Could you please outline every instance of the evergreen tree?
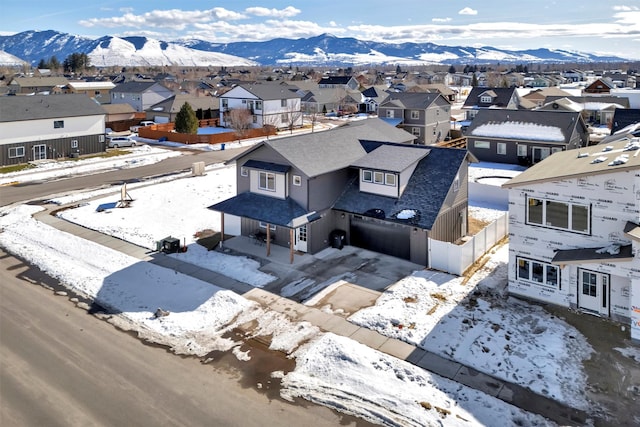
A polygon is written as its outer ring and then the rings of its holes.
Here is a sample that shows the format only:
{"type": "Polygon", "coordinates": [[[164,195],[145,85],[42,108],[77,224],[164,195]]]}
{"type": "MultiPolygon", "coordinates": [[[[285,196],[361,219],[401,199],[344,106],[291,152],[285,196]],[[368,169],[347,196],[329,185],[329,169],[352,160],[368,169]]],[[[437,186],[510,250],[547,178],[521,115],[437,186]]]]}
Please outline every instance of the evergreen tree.
{"type": "Polygon", "coordinates": [[[452,64],[447,71],[451,74],[455,74],[456,73],[456,69],[452,64]]]}
{"type": "Polygon", "coordinates": [[[471,86],[473,87],[477,87],[478,85],[478,81],[477,77],[475,73],[473,73],[472,77],[471,86]]]}
{"type": "Polygon", "coordinates": [[[185,102],[176,116],[175,123],[175,130],[179,133],[196,134],[198,127],[198,120],[194,111],[189,103],[185,102]]]}
{"type": "Polygon", "coordinates": [[[90,65],[90,59],[86,53],[73,53],[66,58],[63,63],[64,69],[71,72],[80,72],[86,70],[90,65]]]}

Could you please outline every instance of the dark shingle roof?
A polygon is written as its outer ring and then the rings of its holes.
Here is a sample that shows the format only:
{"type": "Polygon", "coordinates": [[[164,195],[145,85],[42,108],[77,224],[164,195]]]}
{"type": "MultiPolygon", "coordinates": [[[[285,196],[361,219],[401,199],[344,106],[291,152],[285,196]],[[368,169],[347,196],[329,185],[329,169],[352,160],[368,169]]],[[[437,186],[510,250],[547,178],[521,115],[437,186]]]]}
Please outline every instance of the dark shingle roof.
{"type": "Polygon", "coordinates": [[[506,108],[516,89],[514,87],[508,88],[497,88],[477,87],[473,87],[466,99],[463,107],[469,108],[487,106],[502,107],[506,108]],[[495,95],[495,97],[490,104],[484,104],[480,102],[480,97],[485,92],[488,94],[495,95]]]}
{"type": "Polygon", "coordinates": [[[429,150],[417,147],[405,147],[401,150],[393,146],[387,145],[383,145],[369,153],[352,164],[352,166],[360,168],[368,168],[391,172],[402,172],[429,154],[429,150]]]}
{"type": "Polygon", "coordinates": [[[295,91],[296,88],[292,86],[275,83],[265,82],[267,83],[241,84],[240,86],[257,97],[258,99],[265,100],[289,99],[298,98],[302,97],[295,91]]]}
{"type": "MultiPolygon", "coordinates": [[[[402,224],[410,224],[420,228],[430,230],[438,216],[449,190],[457,174],[467,155],[467,150],[462,150],[429,146],[422,149],[429,154],[420,160],[403,193],[398,199],[374,194],[359,192],[359,180],[355,177],[332,207],[335,209],[361,215],[372,209],[380,209],[384,211],[386,221],[402,224]],[[395,216],[403,210],[415,210],[417,215],[410,219],[399,219],[395,216]]],[[[399,150],[413,147],[399,146],[399,150]]]]}
{"type": "Polygon", "coordinates": [[[256,160],[251,160],[246,161],[242,166],[248,168],[263,170],[271,171],[281,173],[286,173],[291,169],[290,165],[286,165],[269,162],[267,162],[256,160]]]}
{"type": "Polygon", "coordinates": [[[393,93],[380,104],[380,107],[393,107],[395,106],[406,109],[425,109],[434,102],[437,98],[441,96],[439,93],[413,92],[401,92],[399,93],[393,93]]]}
{"type": "Polygon", "coordinates": [[[234,197],[220,202],[208,207],[212,210],[268,223],[273,225],[287,227],[292,227],[294,219],[307,215],[309,220],[313,219],[313,213],[307,211],[290,198],[280,199],[249,192],[244,192],[234,197]]]}
{"type": "Polygon", "coordinates": [[[127,82],[116,85],[112,92],[119,93],[142,93],[148,90],[153,86],[159,84],[154,81],[130,81],[132,82],[127,82]]]}
{"type": "Polygon", "coordinates": [[[57,95],[12,96],[0,97],[0,122],[7,122],[31,120],[99,115],[105,115],[106,111],[100,105],[90,98],[83,94],[61,94],[57,95]]]}
{"type": "Polygon", "coordinates": [[[302,135],[265,141],[264,144],[268,145],[286,159],[308,177],[313,177],[348,167],[366,154],[359,140],[405,143],[412,141],[414,137],[406,131],[393,127],[379,119],[368,119],[357,122],[352,122],[348,124],[328,131],[309,133],[302,135]]]}
{"type": "Polygon", "coordinates": [[[632,124],[640,123],[640,109],[616,109],[613,117],[611,130],[611,134],[632,124]]]}

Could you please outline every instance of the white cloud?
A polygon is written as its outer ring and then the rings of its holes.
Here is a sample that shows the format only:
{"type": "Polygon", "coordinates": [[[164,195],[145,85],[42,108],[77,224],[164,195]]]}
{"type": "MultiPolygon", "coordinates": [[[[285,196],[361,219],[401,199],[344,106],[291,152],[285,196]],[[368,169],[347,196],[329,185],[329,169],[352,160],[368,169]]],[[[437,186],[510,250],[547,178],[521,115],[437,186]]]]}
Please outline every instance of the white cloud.
{"type": "Polygon", "coordinates": [[[284,9],[279,10],[273,8],[271,9],[263,7],[250,7],[245,9],[245,13],[253,15],[263,17],[267,17],[286,18],[295,16],[301,13],[301,10],[291,6],[289,6],[284,9]]]}
{"type": "Polygon", "coordinates": [[[477,15],[478,13],[478,11],[470,8],[471,7],[466,7],[457,12],[461,15],[477,15]]]}
{"type": "Polygon", "coordinates": [[[334,21],[330,21],[329,24],[332,27],[337,27],[337,23],[334,21]]]}
{"type": "Polygon", "coordinates": [[[613,10],[618,11],[630,11],[639,10],[639,8],[635,6],[618,5],[614,5],[616,6],[613,6],[613,10]]]}
{"type": "Polygon", "coordinates": [[[448,17],[446,18],[432,18],[432,22],[439,23],[443,23],[450,22],[452,19],[448,17]]]}
{"type": "Polygon", "coordinates": [[[201,10],[187,11],[178,9],[162,10],[156,10],[139,15],[131,13],[126,13],[120,16],[105,18],[93,18],[85,20],[81,20],[79,24],[86,27],[97,27],[99,26],[108,28],[125,27],[129,27],[142,28],[146,27],[159,28],[169,28],[181,30],[194,23],[203,23],[218,19],[228,21],[245,19],[246,15],[218,7],[207,10],[201,10]]]}

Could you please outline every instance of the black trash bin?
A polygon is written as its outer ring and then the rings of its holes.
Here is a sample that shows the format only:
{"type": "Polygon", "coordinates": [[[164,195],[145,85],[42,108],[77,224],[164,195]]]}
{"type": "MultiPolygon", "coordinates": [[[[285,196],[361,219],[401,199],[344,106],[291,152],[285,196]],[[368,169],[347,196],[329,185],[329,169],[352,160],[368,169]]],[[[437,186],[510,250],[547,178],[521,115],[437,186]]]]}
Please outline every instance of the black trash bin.
{"type": "Polygon", "coordinates": [[[331,232],[329,238],[330,244],[332,248],[342,249],[344,246],[346,238],[346,232],[342,230],[336,229],[331,232]]]}
{"type": "Polygon", "coordinates": [[[179,252],[180,248],[180,243],[179,239],[171,237],[166,237],[162,242],[162,252],[167,253],[174,253],[179,252]]]}

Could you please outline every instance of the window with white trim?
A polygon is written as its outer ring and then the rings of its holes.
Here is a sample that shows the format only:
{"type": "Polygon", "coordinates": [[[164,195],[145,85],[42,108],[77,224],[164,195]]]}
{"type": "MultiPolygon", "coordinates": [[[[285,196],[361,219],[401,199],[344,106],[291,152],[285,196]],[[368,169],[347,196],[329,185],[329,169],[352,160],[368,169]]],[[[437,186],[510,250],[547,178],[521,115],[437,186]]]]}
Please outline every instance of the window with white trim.
{"type": "Polygon", "coordinates": [[[416,110],[412,110],[411,113],[411,119],[416,120],[420,118],[420,112],[416,110]]]}
{"type": "Polygon", "coordinates": [[[526,157],[527,155],[527,145],[522,144],[518,144],[517,147],[517,156],[522,157],[526,157]]]}
{"type": "Polygon", "coordinates": [[[244,167],[241,167],[240,170],[240,175],[244,177],[248,176],[248,169],[244,167]]]}
{"type": "Polygon", "coordinates": [[[71,143],[71,148],[78,148],[78,141],[76,140],[72,140],[71,143]]]}
{"type": "Polygon", "coordinates": [[[373,182],[377,184],[383,184],[384,182],[384,174],[381,172],[376,171],[376,172],[373,173],[373,182]]]}
{"type": "Polygon", "coordinates": [[[560,289],[560,271],[558,266],[540,261],[520,257],[516,257],[516,273],[517,279],[538,284],[544,286],[552,287],[555,289],[560,289]]]}
{"type": "Polygon", "coordinates": [[[54,125],[54,129],[59,129],[64,128],[64,121],[62,120],[54,120],[53,125],[54,125]]]}
{"type": "Polygon", "coordinates": [[[394,110],[386,110],[386,117],[389,118],[394,118],[394,110]]]}
{"type": "Polygon", "coordinates": [[[297,186],[301,186],[302,182],[301,180],[301,176],[297,175],[293,175],[292,179],[293,183],[293,185],[297,186]]]}
{"type": "Polygon", "coordinates": [[[8,150],[8,154],[9,158],[11,158],[24,157],[25,153],[25,149],[23,145],[18,147],[10,147],[8,150]]]}
{"type": "Polygon", "coordinates": [[[478,140],[474,141],[474,148],[487,149],[491,148],[490,147],[490,141],[487,141],[478,140]]]}
{"type": "Polygon", "coordinates": [[[276,191],[275,184],[275,174],[270,172],[259,171],[259,181],[258,188],[262,190],[272,191],[276,191]]]}
{"type": "Polygon", "coordinates": [[[454,179],[452,186],[453,187],[453,191],[456,192],[459,190],[460,186],[460,180],[459,175],[458,173],[454,179]]]}
{"type": "Polygon", "coordinates": [[[492,101],[492,97],[487,95],[483,95],[482,97],[481,95],[480,102],[483,103],[491,103],[492,101]]]}
{"type": "Polygon", "coordinates": [[[386,173],[385,176],[385,185],[391,186],[395,186],[396,184],[396,175],[392,173],[386,173]]]}
{"type": "Polygon", "coordinates": [[[418,127],[413,127],[411,128],[412,134],[412,135],[416,136],[420,136],[420,128],[418,127]]]}
{"type": "Polygon", "coordinates": [[[567,202],[549,200],[531,197],[527,199],[527,216],[527,223],[555,229],[565,230],[585,234],[590,234],[590,206],[586,205],[575,204],[567,202]]]}
{"type": "Polygon", "coordinates": [[[373,182],[373,172],[370,170],[363,170],[362,173],[362,181],[365,182],[373,182]]]}
{"type": "Polygon", "coordinates": [[[498,142],[496,147],[497,153],[497,154],[502,155],[506,155],[507,153],[507,148],[506,143],[502,142],[498,142]]]}

